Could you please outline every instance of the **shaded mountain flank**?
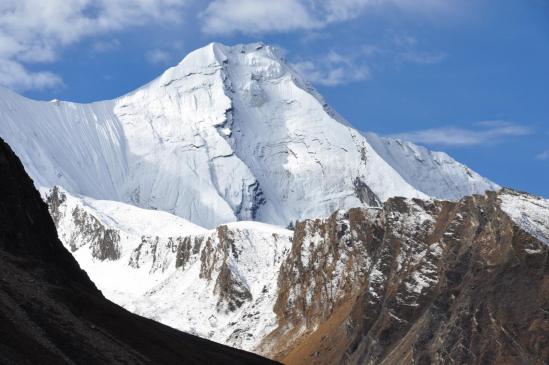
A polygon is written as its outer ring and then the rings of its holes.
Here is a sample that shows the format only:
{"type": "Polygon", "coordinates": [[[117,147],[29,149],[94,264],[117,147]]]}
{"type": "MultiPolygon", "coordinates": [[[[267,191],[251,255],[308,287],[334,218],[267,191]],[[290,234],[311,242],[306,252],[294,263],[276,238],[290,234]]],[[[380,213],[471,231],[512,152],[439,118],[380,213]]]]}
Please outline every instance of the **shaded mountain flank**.
{"type": "Polygon", "coordinates": [[[189,335],[131,313],[104,298],[100,292],[57,238],[55,227],[46,205],[41,199],[19,161],[7,144],[0,139],[0,364],[232,364],[270,364],[275,362],[250,353],[235,349],[189,335]]]}

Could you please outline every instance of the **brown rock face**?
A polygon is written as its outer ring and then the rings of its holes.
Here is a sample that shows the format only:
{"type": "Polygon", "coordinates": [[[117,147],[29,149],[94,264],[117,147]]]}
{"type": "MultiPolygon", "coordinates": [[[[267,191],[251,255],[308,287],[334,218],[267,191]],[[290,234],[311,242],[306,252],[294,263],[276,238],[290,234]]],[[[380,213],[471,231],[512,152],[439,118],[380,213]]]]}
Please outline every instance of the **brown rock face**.
{"type": "Polygon", "coordinates": [[[227,226],[222,225],[217,228],[217,233],[218,243],[214,244],[210,238],[206,243],[208,249],[203,251],[201,257],[202,264],[201,267],[201,276],[211,280],[212,272],[219,266],[219,274],[216,279],[214,292],[220,297],[217,305],[218,311],[234,311],[242,306],[245,301],[252,299],[251,293],[245,284],[241,280],[229,267],[227,261],[231,254],[234,258],[238,258],[239,253],[235,245],[232,235],[227,226]]]}
{"type": "Polygon", "coordinates": [[[329,219],[299,222],[296,226],[291,253],[283,264],[278,278],[279,294],[275,307],[279,325],[263,342],[262,351],[288,364],[448,364],[546,364],[549,360],[549,279],[548,246],[519,228],[502,210],[496,193],[488,193],[484,196],[468,197],[459,202],[427,202],[397,198],[388,200],[382,209],[352,209],[346,212],[336,212],[329,219]]]}
{"type": "MultiPolygon", "coordinates": [[[[102,261],[107,260],[116,260],[120,258],[120,236],[118,231],[105,227],[99,220],[79,207],[75,207],[70,213],[75,230],[67,240],[72,253],[82,246],[87,245],[91,248],[93,257],[102,261]]],[[[57,228],[63,218],[63,213],[61,207],[66,201],[66,194],[56,186],[46,198],[50,214],[57,228]]]]}

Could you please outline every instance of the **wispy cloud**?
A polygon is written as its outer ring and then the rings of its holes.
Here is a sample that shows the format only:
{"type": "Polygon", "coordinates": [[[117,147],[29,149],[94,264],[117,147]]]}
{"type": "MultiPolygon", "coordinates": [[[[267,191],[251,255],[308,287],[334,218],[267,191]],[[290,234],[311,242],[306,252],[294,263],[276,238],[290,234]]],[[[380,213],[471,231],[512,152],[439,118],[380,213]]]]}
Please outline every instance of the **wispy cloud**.
{"type": "Polygon", "coordinates": [[[549,149],[547,149],[536,156],[537,159],[542,160],[549,160],[549,149]]]}
{"type": "Polygon", "coordinates": [[[11,86],[17,86],[18,89],[22,90],[33,89],[37,90],[42,89],[58,87],[63,85],[62,79],[57,75],[48,71],[34,72],[30,71],[18,62],[4,59],[0,59],[0,84],[11,86]]]}
{"type": "Polygon", "coordinates": [[[347,83],[361,81],[367,79],[370,74],[368,66],[359,62],[351,55],[345,55],[333,51],[316,58],[316,62],[308,61],[297,62],[292,64],[293,68],[303,75],[306,79],[312,83],[327,86],[334,86],[347,83]]]}
{"type": "MultiPolygon", "coordinates": [[[[1,0],[0,5],[0,84],[19,90],[53,87],[63,84],[60,76],[42,69],[45,63],[57,61],[63,49],[91,37],[91,51],[97,53],[112,51],[121,44],[113,37],[114,33],[145,25],[173,25],[183,20],[186,10],[191,8],[191,0],[1,0]]],[[[202,3],[204,9],[197,18],[203,32],[212,35],[224,35],[237,33],[260,34],[306,30],[312,34],[332,24],[344,22],[367,13],[371,10],[387,9],[392,12],[401,12],[413,14],[437,14],[448,11],[459,0],[279,0],[271,2],[266,6],[265,2],[253,0],[213,0],[202,3]]],[[[334,85],[368,78],[370,73],[366,62],[360,62],[353,59],[351,64],[343,62],[300,60],[301,68],[319,83],[334,85]]],[[[438,54],[410,53],[401,55],[407,62],[432,63],[440,58],[438,54]]],[[[169,62],[165,54],[151,51],[146,57],[149,62],[169,62]]],[[[165,52],[168,47],[159,47],[165,52]]]]}
{"type": "Polygon", "coordinates": [[[367,44],[343,50],[333,50],[324,54],[319,54],[293,62],[293,67],[303,75],[306,79],[314,84],[328,86],[335,86],[348,83],[367,80],[372,76],[371,65],[381,64],[385,65],[392,64],[398,67],[404,63],[411,63],[425,65],[438,63],[446,59],[446,54],[439,51],[430,51],[422,49],[423,44],[414,37],[407,35],[396,36],[392,33],[386,42],[381,42],[377,44],[367,44]]]}
{"type": "Polygon", "coordinates": [[[279,0],[271,2],[268,5],[263,2],[252,0],[213,0],[201,15],[203,22],[202,30],[206,33],[213,34],[222,34],[239,32],[243,33],[254,34],[272,32],[282,32],[300,29],[311,29],[321,27],[321,22],[315,18],[303,1],[295,0],[279,0]]]}
{"type": "Polygon", "coordinates": [[[493,121],[485,121],[476,123],[469,129],[451,126],[413,131],[391,135],[390,137],[397,138],[423,144],[453,146],[467,146],[491,144],[501,142],[507,138],[530,135],[534,132],[530,127],[507,121],[495,120],[493,121]]]}
{"type": "Polygon", "coordinates": [[[157,64],[164,65],[169,64],[173,57],[172,57],[171,53],[165,50],[158,49],[154,49],[149,51],[148,51],[145,56],[147,61],[152,64],[157,64]]]}
{"type": "Polygon", "coordinates": [[[442,52],[413,51],[406,51],[398,54],[398,58],[402,61],[406,62],[426,65],[439,63],[446,58],[446,54],[442,52]]]}
{"type": "Polygon", "coordinates": [[[272,32],[285,32],[297,30],[309,30],[320,29],[334,23],[343,22],[357,17],[371,10],[382,8],[421,15],[430,15],[444,12],[448,13],[456,4],[457,0],[319,0],[315,1],[305,0],[279,0],[270,2],[268,7],[262,2],[254,0],[213,0],[201,15],[203,23],[202,30],[207,33],[214,34],[241,33],[254,34],[272,32]]]}
{"type": "MultiPolygon", "coordinates": [[[[181,10],[188,0],[46,0],[1,0],[0,8],[0,84],[20,90],[57,86],[62,81],[60,77],[49,72],[31,71],[28,65],[55,61],[63,48],[91,36],[98,36],[153,22],[172,23],[181,20],[181,10]]],[[[97,51],[104,50],[108,43],[101,44],[97,43],[97,51]]]]}
{"type": "Polygon", "coordinates": [[[393,59],[400,63],[410,63],[422,65],[427,65],[439,63],[444,60],[447,56],[445,52],[433,50],[425,50],[422,44],[417,38],[407,34],[392,34],[389,42],[387,42],[385,46],[381,48],[385,53],[393,56],[393,59]]]}
{"type": "Polygon", "coordinates": [[[108,40],[101,40],[94,42],[92,46],[92,50],[96,53],[102,53],[109,52],[115,50],[119,48],[121,43],[118,39],[112,39],[108,40]]]}

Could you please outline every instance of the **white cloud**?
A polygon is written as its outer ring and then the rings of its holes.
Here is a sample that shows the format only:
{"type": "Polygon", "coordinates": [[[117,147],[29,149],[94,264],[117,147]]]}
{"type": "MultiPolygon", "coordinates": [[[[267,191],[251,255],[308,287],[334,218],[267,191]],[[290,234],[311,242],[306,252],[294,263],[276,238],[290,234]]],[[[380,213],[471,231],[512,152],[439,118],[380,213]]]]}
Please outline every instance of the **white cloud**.
{"type": "Polygon", "coordinates": [[[547,150],[546,150],[537,155],[536,158],[540,160],[549,160],[549,149],[547,150]]]}
{"type": "MultiPolygon", "coordinates": [[[[17,89],[52,87],[60,84],[60,77],[48,72],[30,72],[37,69],[37,64],[56,61],[64,48],[78,42],[87,37],[92,39],[90,49],[94,52],[106,52],[120,47],[120,43],[112,37],[112,33],[134,27],[154,24],[171,25],[182,20],[183,10],[191,0],[0,0],[0,59],[3,63],[3,71],[11,68],[19,70],[10,74],[5,71],[0,74],[0,84],[17,89]]],[[[199,17],[204,32],[212,34],[284,32],[298,30],[308,30],[313,33],[331,24],[348,20],[364,14],[368,9],[381,8],[420,13],[439,11],[457,0],[279,0],[271,2],[255,0],[212,0],[199,17]]],[[[309,63],[306,59],[300,65],[302,70],[318,83],[333,85],[367,78],[370,70],[361,62],[346,63],[326,61],[309,63]]],[[[402,59],[418,63],[434,63],[442,57],[437,53],[409,53],[402,55],[402,59]]],[[[152,51],[145,56],[150,62],[163,63],[168,62],[168,55],[152,51]]]]}
{"type": "Polygon", "coordinates": [[[382,40],[377,43],[365,44],[357,47],[357,51],[364,57],[371,61],[381,57],[385,66],[388,60],[399,65],[403,63],[411,63],[423,65],[427,65],[440,63],[448,57],[447,53],[437,50],[431,50],[425,49],[425,45],[421,41],[414,37],[407,35],[396,35],[392,34],[387,40],[382,40]]]}
{"type": "Polygon", "coordinates": [[[446,58],[446,54],[442,52],[415,51],[404,51],[406,52],[399,53],[398,57],[401,61],[425,65],[431,64],[435,64],[440,62],[446,58]]]}
{"type": "Polygon", "coordinates": [[[385,3],[406,12],[410,12],[414,14],[431,15],[437,15],[442,14],[455,13],[456,9],[468,5],[460,0],[378,0],[377,3],[385,3]]]}
{"type": "Polygon", "coordinates": [[[460,146],[482,145],[500,142],[506,138],[529,135],[533,132],[531,128],[511,122],[505,121],[485,121],[474,124],[475,128],[469,129],[448,126],[450,127],[433,128],[396,134],[389,137],[397,138],[414,142],[433,145],[460,146]]]}
{"type": "Polygon", "coordinates": [[[32,72],[19,63],[10,60],[0,59],[0,84],[8,85],[18,90],[22,91],[30,89],[41,89],[61,86],[63,83],[60,77],[50,72],[32,72]]]}
{"type": "Polygon", "coordinates": [[[201,15],[203,22],[202,30],[207,33],[216,34],[239,32],[252,34],[276,31],[288,31],[298,29],[311,29],[321,26],[321,23],[315,19],[303,2],[298,0],[278,0],[267,3],[255,0],[213,0],[201,15]]]}
{"type": "Polygon", "coordinates": [[[324,55],[316,58],[316,63],[308,60],[294,63],[291,66],[300,73],[307,80],[312,83],[327,86],[332,86],[365,80],[369,78],[370,72],[368,66],[355,60],[350,56],[346,56],[332,51],[324,55]]]}
{"type": "Polygon", "coordinates": [[[101,40],[94,42],[92,46],[92,50],[97,53],[102,53],[109,52],[111,51],[119,48],[121,43],[118,39],[113,39],[109,40],[101,40]]]}
{"type": "Polygon", "coordinates": [[[292,66],[308,80],[314,84],[329,86],[334,86],[369,79],[372,74],[371,69],[380,64],[384,67],[388,64],[393,63],[397,65],[404,63],[414,63],[424,65],[439,63],[446,58],[446,54],[438,51],[426,51],[421,49],[421,44],[416,38],[406,35],[396,36],[392,34],[387,42],[381,42],[377,44],[366,44],[342,51],[334,51],[294,62],[292,66]]]}
{"type": "Polygon", "coordinates": [[[0,5],[0,60],[4,63],[3,70],[11,68],[21,71],[10,75],[5,72],[0,74],[0,84],[15,88],[25,88],[48,87],[59,83],[59,77],[47,72],[29,72],[24,64],[55,61],[61,49],[86,37],[100,35],[153,22],[175,22],[180,20],[181,9],[188,0],[1,0],[0,5]]]}
{"type": "Polygon", "coordinates": [[[446,53],[439,51],[433,51],[423,50],[421,42],[415,37],[405,34],[393,34],[389,42],[390,46],[385,46],[384,50],[389,54],[392,54],[395,59],[399,62],[406,63],[411,63],[423,65],[435,64],[441,62],[447,57],[446,53]]]}
{"type": "Polygon", "coordinates": [[[172,55],[168,52],[164,50],[158,49],[154,49],[149,51],[148,51],[145,56],[148,62],[152,64],[159,64],[164,65],[169,63],[172,59],[172,55]]]}
{"type": "Polygon", "coordinates": [[[453,7],[457,0],[279,0],[270,2],[254,0],[213,0],[202,14],[203,26],[203,31],[212,34],[223,34],[237,32],[251,34],[271,32],[285,32],[295,30],[319,29],[333,23],[346,21],[357,17],[363,14],[369,9],[387,8],[403,12],[428,15],[445,11],[453,7]]]}

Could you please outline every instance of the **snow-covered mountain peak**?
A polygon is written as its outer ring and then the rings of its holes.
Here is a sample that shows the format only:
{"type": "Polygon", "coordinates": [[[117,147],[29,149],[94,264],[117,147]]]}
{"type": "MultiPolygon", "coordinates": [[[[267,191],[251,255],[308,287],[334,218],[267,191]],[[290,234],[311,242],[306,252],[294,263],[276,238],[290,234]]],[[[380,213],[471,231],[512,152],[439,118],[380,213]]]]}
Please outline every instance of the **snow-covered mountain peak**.
{"type": "Polygon", "coordinates": [[[285,64],[284,60],[282,56],[282,52],[279,48],[259,42],[229,46],[217,42],[213,42],[203,47],[195,50],[188,54],[176,67],[185,67],[189,68],[193,67],[201,68],[205,66],[236,63],[246,63],[242,60],[256,60],[258,59],[269,60],[274,63],[285,64]]]}
{"type": "Polygon", "coordinates": [[[159,78],[163,86],[167,86],[173,81],[195,74],[207,73],[215,72],[228,60],[222,45],[214,43],[210,43],[210,44],[194,51],[190,53],[181,60],[179,64],[168,69],[159,78]]]}
{"type": "Polygon", "coordinates": [[[423,154],[428,163],[419,163],[414,153],[402,152],[396,143],[376,143],[374,138],[364,136],[338,117],[311,86],[285,62],[279,49],[258,43],[232,46],[212,43],[191,53],[180,62],[146,85],[117,99],[87,104],[33,101],[10,92],[0,92],[0,108],[3,112],[0,134],[14,148],[37,185],[46,187],[61,186],[70,193],[102,200],[114,200],[145,208],[167,211],[206,228],[240,220],[252,220],[281,225],[300,219],[327,216],[336,209],[378,204],[393,196],[451,199],[497,187],[451,159],[441,159],[425,150],[423,154]]]}
{"type": "Polygon", "coordinates": [[[478,187],[482,187],[486,190],[500,190],[499,186],[478,174],[466,166],[456,161],[444,152],[431,151],[424,147],[416,145],[410,142],[391,138],[381,137],[373,133],[365,133],[364,135],[370,144],[382,158],[386,161],[407,181],[412,184],[418,189],[432,197],[439,199],[458,200],[463,196],[475,194],[483,191],[478,187]]]}
{"type": "Polygon", "coordinates": [[[238,55],[257,57],[258,56],[272,59],[273,61],[282,59],[280,56],[281,52],[275,47],[267,45],[260,42],[245,44],[240,44],[228,46],[218,42],[212,42],[205,46],[195,50],[186,55],[176,67],[193,68],[191,67],[200,68],[218,65],[235,61],[238,55]]]}
{"type": "Polygon", "coordinates": [[[156,80],[152,84],[155,86],[170,86],[175,81],[180,80],[193,75],[211,75],[222,68],[249,67],[247,74],[240,74],[248,79],[252,78],[256,80],[263,78],[274,78],[281,75],[288,70],[281,55],[282,52],[276,48],[259,43],[241,44],[233,46],[227,46],[220,43],[213,42],[188,54],[176,65],[168,69],[156,80]]]}

